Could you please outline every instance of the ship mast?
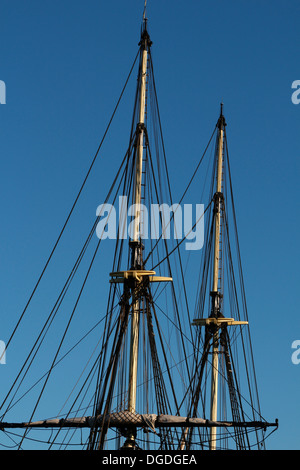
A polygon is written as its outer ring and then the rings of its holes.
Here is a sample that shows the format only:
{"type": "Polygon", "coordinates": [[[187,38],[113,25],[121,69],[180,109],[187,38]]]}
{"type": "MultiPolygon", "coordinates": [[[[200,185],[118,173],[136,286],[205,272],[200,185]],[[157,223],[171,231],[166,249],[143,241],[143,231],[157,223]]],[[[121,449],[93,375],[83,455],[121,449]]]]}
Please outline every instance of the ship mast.
{"type": "MultiPolygon", "coordinates": [[[[217,183],[216,192],[214,196],[214,249],[213,272],[213,285],[211,294],[212,306],[212,311],[211,316],[217,319],[220,315],[220,305],[221,293],[219,283],[219,273],[221,254],[220,246],[221,230],[221,206],[223,197],[222,190],[223,156],[223,149],[224,129],[226,124],[223,114],[223,106],[221,103],[221,113],[217,124],[218,132],[217,163],[217,183]]],[[[212,344],[212,365],[211,388],[211,403],[210,418],[213,422],[217,420],[218,396],[218,361],[219,349],[219,335],[218,328],[214,330],[212,344]]],[[[210,446],[211,450],[214,450],[216,446],[216,441],[217,429],[213,426],[210,431],[210,446]]]]}
{"type": "Polygon", "coordinates": [[[236,391],[231,369],[229,352],[226,342],[227,327],[234,325],[246,325],[247,321],[237,321],[232,318],[225,318],[221,312],[223,308],[220,270],[221,264],[221,255],[222,221],[224,213],[224,199],[222,191],[224,142],[226,144],[225,121],[222,108],[217,125],[218,130],[216,160],[217,165],[216,190],[213,198],[214,204],[213,227],[213,275],[212,290],[210,294],[210,314],[208,318],[196,318],[192,324],[205,327],[205,350],[199,363],[195,363],[195,368],[200,370],[199,376],[195,373],[196,383],[189,412],[183,417],[176,402],[175,414],[169,412],[169,403],[165,403],[168,399],[156,348],[150,308],[154,308],[149,284],[155,282],[173,282],[171,277],[156,276],[154,271],[144,270],[140,230],[141,214],[140,210],[143,169],[144,137],[147,142],[147,131],[144,125],[145,118],[147,58],[151,44],[144,20],[141,43],[141,58],[139,74],[139,112],[137,128],[135,135],[134,185],[133,200],[135,207],[135,224],[132,238],[130,242],[131,265],[129,270],[110,273],[112,284],[123,284],[123,295],[120,302],[121,310],[119,317],[120,323],[116,328],[113,347],[109,360],[99,375],[99,389],[95,401],[96,405],[92,416],[82,416],[20,422],[6,422],[1,419],[1,429],[25,429],[25,434],[30,429],[58,429],[54,441],[48,441],[51,447],[62,429],[89,429],[88,449],[96,449],[103,450],[106,443],[106,434],[110,428],[115,428],[119,435],[126,438],[123,448],[138,449],[137,437],[139,432],[152,433],[161,441],[152,443],[159,444],[159,451],[182,449],[203,448],[208,429],[210,433],[210,450],[216,450],[217,429],[234,434],[238,448],[243,449],[247,447],[243,442],[244,436],[253,431],[264,430],[269,427],[278,427],[278,422],[270,423],[262,419],[244,420],[244,413],[239,412],[236,397],[236,391]],[[146,313],[142,308],[142,298],[148,303],[147,324],[151,352],[157,409],[151,407],[155,413],[141,412],[137,397],[138,348],[139,342],[140,316],[146,313]],[[124,362],[120,362],[120,350],[124,343],[130,316],[131,318],[129,370],[131,374],[126,379],[127,402],[122,388],[122,404],[113,403],[118,366],[123,369],[124,362]],[[232,419],[218,420],[218,376],[221,369],[220,354],[224,355],[226,364],[232,409],[232,419]],[[207,363],[208,351],[211,346],[212,356],[211,389],[210,403],[211,407],[210,419],[199,417],[197,410],[204,367],[207,363]],[[198,435],[192,440],[193,433],[198,435]]]}
{"type": "MultiPolygon", "coordinates": [[[[140,89],[139,116],[139,121],[137,125],[137,145],[133,199],[134,215],[134,228],[132,241],[130,241],[132,270],[139,270],[143,269],[142,262],[142,247],[140,234],[141,222],[141,200],[142,186],[143,164],[144,142],[145,109],[146,101],[146,90],[147,68],[148,49],[151,45],[150,38],[147,29],[147,21],[144,13],[143,24],[143,28],[140,45],[141,49],[140,89]]],[[[132,306],[131,330],[130,349],[129,377],[128,400],[128,412],[135,412],[136,406],[137,373],[138,361],[139,326],[140,310],[140,298],[135,296],[135,284],[132,290],[133,301],[132,306]]],[[[134,434],[130,431],[128,435],[127,446],[131,447],[134,440],[134,434]]]]}
{"type": "MultiPolygon", "coordinates": [[[[225,318],[222,312],[223,297],[222,262],[222,237],[223,229],[222,222],[224,214],[223,178],[224,150],[224,139],[226,123],[223,113],[223,104],[221,104],[221,110],[217,125],[216,166],[216,188],[213,198],[214,205],[213,214],[213,249],[212,258],[213,268],[212,289],[210,293],[211,303],[209,318],[199,318],[194,320],[193,325],[205,326],[205,332],[207,340],[211,345],[211,379],[210,402],[210,420],[213,424],[218,421],[218,401],[220,393],[218,391],[219,367],[219,358],[220,354],[224,354],[227,366],[228,382],[231,393],[232,409],[234,409],[236,402],[235,391],[233,385],[232,371],[229,365],[230,360],[226,340],[228,326],[245,325],[249,323],[246,321],[236,320],[233,318],[225,318]]],[[[215,450],[217,441],[217,426],[210,426],[209,450],[215,450]]],[[[208,354],[204,354],[203,359],[205,363],[208,354]]],[[[237,412],[234,418],[240,419],[237,412]]]]}
{"type": "MultiPolygon", "coordinates": [[[[227,223],[223,192],[223,159],[227,153],[226,126],[222,105],[216,128],[217,134],[214,174],[216,185],[214,196],[210,193],[210,204],[214,203],[212,223],[209,227],[208,273],[212,264],[212,279],[207,318],[203,318],[203,308],[199,309],[201,317],[195,319],[193,325],[205,327],[205,338],[203,351],[193,346],[195,374],[191,374],[187,351],[183,348],[185,359],[183,370],[188,372],[184,385],[188,384],[182,401],[177,399],[171,369],[183,362],[175,350],[171,351],[172,367],[164,344],[165,340],[156,312],[155,298],[150,288],[152,283],[174,282],[172,277],[157,276],[155,271],[145,269],[149,255],[143,260],[142,229],[143,223],[142,200],[144,196],[144,152],[152,163],[145,117],[146,113],[147,76],[149,72],[150,89],[155,89],[151,53],[151,41],[147,30],[146,6],[145,2],[139,53],[140,61],[130,143],[123,161],[126,165],[115,195],[119,194],[121,182],[131,199],[133,208],[129,248],[129,262],[126,255],[127,270],[120,271],[123,246],[116,245],[113,267],[110,277],[111,284],[103,342],[100,353],[65,418],[50,419],[33,421],[33,417],[52,370],[60,361],[56,362],[62,341],[57,352],[29,422],[3,422],[6,412],[2,414],[1,429],[25,429],[20,448],[28,431],[35,428],[57,429],[53,441],[49,439],[50,448],[55,444],[62,446],[66,442],[58,442],[57,438],[62,429],[80,430],[86,428],[88,432],[87,448],[103,450],[110,440],[107,436],[111,428],[115,430],[116,448],[139,449],[140,442],[157,447],[160,451],[181,449],[204,448],[208,437],[210,449],[215,451],[217,440],[223,431],[232,434],[238,449],[251,448],[247,433],[265,431],[267,427],[277,427],[279,423],[268,423],[253,409],[253,420],[246,419],[239,401],[240,396],[235,375],[227,328],[233,325],[244,325],[249,322],[238,319],[224,317],[222,266],[222,240],[227,223]],[[95,371],[98,371],[92,416],[70,416],[78,409],[83,409],[86,392],[95,371]],[[222,407],[218,405],[222,383],[219,376],[225,377],[224,370],[227,375],[227,383],[232,417],[221,419],[222,407]],[[210,394],[201,395],[202,379],[206,375],[209,353],[211,353],[210,394]],[[143,396],[137,393],[138,383],[147,388],[143,396]],[[150,436],[149,441],[141,437],[142,433],[150,436]],[[159,356],[160,349],[163,361],[163,368],[159,356]],[[205,401],[207,395],[209,402],[207,407],[205,401]],[[186,402],[189,409],[184,413],[186,402]],[[200,402],[202,410],[197,410],[200,402]],[[205,418],[210,413],[210,419],[205,418]]],[[[208,275],[202,281],[206,300],[208,275]]],[[[84,284],[81,289],[69,321],[69,326],[82,291],[84,284]]],[[[172,286],[174,306],[177,311],[177,303],[174,286],[172,286]]],[[[187,340],[179,323],[178,327],[183,341],[187,340]]],[[[99,239],[88,273],[88,275],[99,246],[99,239]]],[[[150,163],[150,173],[155,181],[155,173],[150,163]]],[[[168,265],[168,275],[172,275],[172,268],[168,265]]],[[[12,392],[16,380],[5,400],[12,392]]],[[[57,304],[62,302],[59,296],[57,304]]],[[[197,339],[200,345],[201,335],[197,339]]],[[[90,400],[85,409],[90,407],[90,400]]]]}

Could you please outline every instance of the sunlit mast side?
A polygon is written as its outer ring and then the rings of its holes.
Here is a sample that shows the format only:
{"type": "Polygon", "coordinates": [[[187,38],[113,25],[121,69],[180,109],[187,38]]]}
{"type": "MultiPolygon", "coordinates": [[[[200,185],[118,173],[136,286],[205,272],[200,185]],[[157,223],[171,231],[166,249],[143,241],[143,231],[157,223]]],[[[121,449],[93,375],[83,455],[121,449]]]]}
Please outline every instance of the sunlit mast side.
{"type": "MultiPolygon", "coordinates": [[[[144,19],[144,28],[141,39],[142,57],[140,75],[140,95],[139,118],[139,122],[137,126],[137,146],[135,176],[135,183],[133,196],[134,212],[134,228],[133,239],[130,241],[132,270],[142,269],[142,247],[140,238],[141,216],[141,201],[142,185],[143,163],[144,141],[145,108],[146,94],[147,66],[148,47],[152,46],[146,27],[146,20],[144,19]]],[[[131,327],[130,359],[129,372],[128,407],[128,411],[135,412],[136,404],[137,373],[138,359],[139,325],[140,308],[139,298],[133,299],[131,327]]]]}
{"type": "MultiPolygon", "coordinates": [[[[136,154],[133,189],[133,196],[132,200],[133,204],[133,231],[131,239],[129,243],[131,259],[131,265],[128,271],[115,272],[111,273],[111,282],[124,282],[124,298],[132,298],[131,311],[131,320],[128,393],[127,411],[134,415],[136,411],[137,383],[139,339],[139,327],[141,312],[141,300],[143,296],[143,291],[148,284],[154,282],[167,282],[172,281],[172,277],[155,276],[155,271],[148,271],[144,269],[143,256],[143,246],[141,240],[141,234],[143,225],[142,198],[144,149],[145,143],[145,123],[146,101],[147,68],[148,54],[152,43],[147,30],[147,20],[144,13],[142,34],[140,44],[141,58],[139,74],[139,120],[136,130],[136,154]]],[[[129,426],[126,435],[126,439],[123,448],[135,448],[136,427],[129,426]]]]}
{"type": "MultiPolygon", "coordinates": [[[[221,110],[217,126],[218,131],[216,156],[217,162],[216,191],[213,196],[214,206],[213,212],[214,216],[213,220],[214,230],[213,272],[212,289],[210,293],[211,299],[211,313],[209,318],[197,319],[193,323],[197,325],[205,325],[205,328],[209,330],[212,340],[211,380],[210,405],[210,421],[215,423],[218,419],[218,401],[219,397],[218,388],[219,366],[220,344],[219,329],[231,325],[240,325],[249,323],[245,321],[237,321],[232,318],[224,318],[222,311],[222,271],[221,267],[222,253],[222,214],[224,201],[223,188],[224,133],[226,124],[223,112],[223,104],[221,104],[221,110]]],[[[217,441],[217,427],[211,426],[210,433],[209,446],[210,450],[215,450],[217,441]]]]}
{"type": "MultiPolygon", "coordinates": [[[[222,185],[223,155],[223,143],[224,133],[225,119],[222,113],[222,106],[221,109],[221,114],[217,125],[218,129],[218,142],[217,165],[217,189],[214,198],[214,249],[213,272],[213,285],[211,294],[212,306],[212,317],[218,318],[220,311],[220,303],[221,295],[219,283],[219,263],[220,259],[221,213],[222,185]]],[[[218,390],[218,370],[219,338],[218,330],[216,330],[213,335],[212,367],[211,388],[211,405],[210,418],[213,422],[217,420],[218,390]]],[[[210,431],[210,448],[214,450],[216,443],[216,439],[217,429],[213,426],[210,431]]]]}

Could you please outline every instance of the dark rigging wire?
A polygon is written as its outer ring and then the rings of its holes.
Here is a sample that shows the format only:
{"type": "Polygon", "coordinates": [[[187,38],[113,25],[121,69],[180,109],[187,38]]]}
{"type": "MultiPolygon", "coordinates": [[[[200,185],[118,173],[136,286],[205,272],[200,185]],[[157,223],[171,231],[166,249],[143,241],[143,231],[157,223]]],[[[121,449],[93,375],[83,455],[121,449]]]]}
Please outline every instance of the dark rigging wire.
{"type": "Polygon", "coordinates": [[[42,271],[20,317],[7,343],[5,350],[2,354],[0,360],[7,349],[15,334],[20,324],[31,301],[43,277],[46,270],[63,234],[74,210],[88,178],[94,165],[100,150],[102,146],[111,124],[119,105],[128,83],[130,77],[135,65],[139,52],[138,52],[135,58],[120,95],[112,114],[103,136],[90,166],[73,204],[65,222],[57,239],[42,271]]]}

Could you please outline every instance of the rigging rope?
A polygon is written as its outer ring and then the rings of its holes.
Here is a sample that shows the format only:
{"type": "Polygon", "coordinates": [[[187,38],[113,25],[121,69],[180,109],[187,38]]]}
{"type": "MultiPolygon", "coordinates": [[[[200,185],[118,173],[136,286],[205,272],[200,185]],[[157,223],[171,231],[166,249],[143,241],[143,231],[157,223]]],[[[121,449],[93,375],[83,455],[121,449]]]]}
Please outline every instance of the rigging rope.
{"type": "MultiPolygon", "coordinates": [[[[112,122],[124,93],[133,70],[139,53],[137,53],[122,90],[112,114],[101,141],[95,154],[81,186],[73,204],[70,210],[65,222],[53,247],[42,271],[25,306],[21,315],[6,345],[6,351],[10,344],[25,314],[40,283],[54,254],[55,251],[66,228],[73,212],[75,208],[86,183],[94,165],[96,161],[97,157],[105,139],[112,122]]],[[[2,355],[3,357],[4,351],[2,355]]]]}

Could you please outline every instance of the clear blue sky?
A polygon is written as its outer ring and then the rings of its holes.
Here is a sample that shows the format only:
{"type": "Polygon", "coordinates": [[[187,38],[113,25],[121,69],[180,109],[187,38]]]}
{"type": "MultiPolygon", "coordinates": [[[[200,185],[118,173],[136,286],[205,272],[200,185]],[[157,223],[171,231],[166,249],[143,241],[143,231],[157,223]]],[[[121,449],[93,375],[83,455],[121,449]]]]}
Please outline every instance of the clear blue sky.
{"type": "MultiPolygon", "coordinates": [[[[153,45],[152,51],[169,167],[174,192],[180,195],[208,140],[218,117],[219,103],[223,100],[236,200],[236,205],[256,368],[263,416],[269,420],[279,419],[280,428],[267,443],[269,449],[299,449],[299,403],[300,365],[291,364],[292,342],[300,338],[300,326],[298,302],[299,282],[299,208],[300,106],[291,103],[292,81],[300,79],[299,60],[299,22],[300,6],[297,0],[244,0],[210,1],[148,0],[149,29],[153,45]]],[[[1,256],[0,283],[1,339],[6,341],[35,283],[69,210],[97,147],[136,53],[144,1],[58,0],[2,0],[1,5],[1,54],[0,77],[6,84],[6,104],[0,107],[0,152],[1,256]]],[[[105,194],[107,181],[112,176],[113,158],[105,145],[103,167],[94,170],[86,217],[89,222],[105,194]]],[[[7,364],[0,366],[1,384],[13,373],[18,354],[8,351],[7,364]]],[[[127,145],[132,106],[127,119],[120,120],[113,132],[127,145]]],[[[131,105],[131,94],[124,99],[131,105]]],[[[74,228],[74,240],[80,234],[74,228]]]]}

